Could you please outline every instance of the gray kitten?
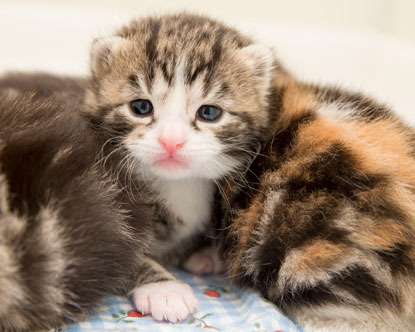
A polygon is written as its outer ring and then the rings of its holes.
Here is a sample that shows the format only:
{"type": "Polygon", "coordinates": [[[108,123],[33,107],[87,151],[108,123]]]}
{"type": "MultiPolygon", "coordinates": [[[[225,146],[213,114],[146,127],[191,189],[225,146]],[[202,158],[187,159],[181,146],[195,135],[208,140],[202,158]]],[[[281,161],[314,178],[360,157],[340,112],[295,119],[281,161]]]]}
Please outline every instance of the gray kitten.
{"type": "Polygon", "coordinates": [[[1,187],[1,253],[7,263],[0,267],[0,325],[5,331],[22,330],[56,326],[64,322],[82,318],[103,295],[120,290],[131,295],[138,310],[152,314],[156,319],[174,321],[183,319],[196,310],[197,300],[189,287],[179,282],[158,263],[183,263],[183,253],[188,251],[186,243],[195,244],[194,238],[208,231],[215,191],[215,182],[230,172],[245,166],[247,145],[237,145],[240,126],[247,125],[246,111],[258,111],[265,106],[271,69],[276,64],[271,52],[234,30],[203,16],[180,14],[135,20],[109,37],[97,40],[93,45],[91,62],[92,74],[90,81],[70,80],[65,83],[56,78],[28,77],[22,79],[28,86],[8,77],[0,93],[1,187]],[[87,89],[85,106],[82,101],[85,85],[87,89]]]}
{"type": "MultiPolygon", "coordinates": [[[[121,193],[116,180],[97,160],[101,158],[102,140],[90,127],[77,110],[82,104],[83,91],[81,81],[54,78],[58,86],[65,87],[65,91],[49,92],[45,89],[37,94],[29,88],[15,87],[9,79],[38,83],[51,82],[51,77],[41,76],[14,77],[10,76],[0,82],[0,258],[0,331],[31,331],[43,328],[50,328],[85,317],[104,295],[115,293],[126,293],[137,272],[136,267],[142,250],[143,238],[132,232],[126,213],[118,199],[121,193]]],[[[150,224],[150,213],[144,204],[136,204],[144,226],[146,221],[150,224]]]]}

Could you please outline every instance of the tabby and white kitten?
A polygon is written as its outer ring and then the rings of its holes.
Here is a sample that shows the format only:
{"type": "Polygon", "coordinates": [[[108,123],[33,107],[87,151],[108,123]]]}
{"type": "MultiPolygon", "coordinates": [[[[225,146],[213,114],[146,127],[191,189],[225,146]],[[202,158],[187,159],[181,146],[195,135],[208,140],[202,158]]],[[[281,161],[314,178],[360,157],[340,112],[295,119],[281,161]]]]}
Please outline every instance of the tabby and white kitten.
{"type": "MultiPolygon", "coordinates": [[[[0,325],[5,331],[24,330],[53,326],[82,317],[100,297],[118,288],[129,291],[138,310],[152,314],[155,319],[174,321],[181,320],[196,310],[197,300],[189,287],[179,282],[157,263],[180,263],[179,255],[198,234],[207,232],[216,188],[215,181],[246,163],[246,151],[255,148],[262,129],[244,115],[248,112],[263,114],[274,59],[271,52],[234,30],[204,16],[179,14],[135,20],[109,37],[97,40],[93,45],[91,63],[92,75],[85,106],[78,102],[83,93],[83,83],[68,84],[68,90],[48,80],[24,78],[31,88],[23,88],[19,81],[9,77],[0,96],[0,139],[3,147],[0,154],[2,180],[0,253],[7,263],[0,266],[0,325]],[[247,127],[254,129],[240,146],[237,142],[247,127]]],[[[185,264],[189,269],[204,270],[192,264],[185,264]]]]}
{"type": "MultiPolygon", "coordinates": [[[[171,260],[171,255],[183,246],[183,240],[208,228],[216,188],[215,181],[246,164],[251,159],[248,151],[254,150],[265,126],[270,122],[269,115],[262,111],[267,108],[267,97],[272,68],[275,61],[271,51],[255,43],[235,30],[203,16],[184,14],[139,19],[122,28],[112,36],[97,40],[92,48],[92,85],[87,97],[86,116],[102,136],[107,138],[128,164],[128,181],[135,181],[136,197],[152,206],[158,219],[154,226],[156,232],[146,253],[160,262],[167,263],[171,260]],[[245,114],[256,114],[261,118],[254,121],[245,114]],[[249,129],[249,136],[244,134],[249,129]]],[[[172,276],[159,272],[158,279],[150,277],[131,292],[135,304],[142,313],[150,312],[156,317],[183,318],[192,311],[186,310],[187,302],[194,300],[187,295],[175,302],[175,308],[160,306],[161,302],[173,303],[184,286],[174,281],[172,276]],[[164,289],[158,284],[160,280],[171,280],[172,284],[164,289]]],[[[206,261],[184,264],[189,269],[203,272],[211,262],[206,261]]]]}
{"type": "Polygon", "coordinates": [[[407,127],[386,107],[362,95],[330,87],[322,87],[281,78],[275,75],[270,91],[270,107],[244,113],[244,121],[236,140],[240,146],[245,144],[248,156],[257,150],[249,148],[255,133],[262,148],[245,173],[227,177],[221,184],[220,206],[218,210],[218,232],[220,249],[228,275],[237,283],[254,287],[298,320],[313,317],[337,318],[341,317],[358,321],[377,321],[395,331],[413,331],[415,323],[415,134],[412,128],[407,127]],[[255,127],[244,124],[252,124],[260,128],[267,127],[260,137],[255,127]]]}

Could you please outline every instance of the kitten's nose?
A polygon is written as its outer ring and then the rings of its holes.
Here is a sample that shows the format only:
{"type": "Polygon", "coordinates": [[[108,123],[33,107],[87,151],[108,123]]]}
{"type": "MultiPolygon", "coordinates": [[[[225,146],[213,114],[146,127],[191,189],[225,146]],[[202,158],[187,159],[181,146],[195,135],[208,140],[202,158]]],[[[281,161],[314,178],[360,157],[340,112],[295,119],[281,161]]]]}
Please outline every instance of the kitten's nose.
{"type": "Polygon", "coordinates": [[[186,138],[185,131],[183,127],[180,123],[170,123],[164,124],[161,128],[160,133],[158,139],[159,142],[168,153],[170,157],[185,144],[186,138]]]}

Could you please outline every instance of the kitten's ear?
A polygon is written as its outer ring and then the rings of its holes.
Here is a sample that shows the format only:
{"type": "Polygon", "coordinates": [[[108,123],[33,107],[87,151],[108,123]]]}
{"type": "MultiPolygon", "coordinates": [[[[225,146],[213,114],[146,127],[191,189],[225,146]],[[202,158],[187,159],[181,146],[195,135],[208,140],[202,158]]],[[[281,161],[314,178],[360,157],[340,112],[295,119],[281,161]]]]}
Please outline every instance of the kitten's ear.
{"type": "Polygon", "coordinates": [[[242,57],[251,69],[259,91],[265,92],[263,94],[268,94],[272,78],[275,61],[275,56],[273,50],[263,45],[257,44],[252,44],[245,47],[240,50],[242,57]]]}
{"type": "Polygon", "coordinates": [[[113,55],[127,42],[124,38],[117,36],[112,36],[110,37],[95,39],[91,47],[90,58],[90,64],[91,70],[94,75],[104,74],[110,70],[113,59],[113,55]]]}

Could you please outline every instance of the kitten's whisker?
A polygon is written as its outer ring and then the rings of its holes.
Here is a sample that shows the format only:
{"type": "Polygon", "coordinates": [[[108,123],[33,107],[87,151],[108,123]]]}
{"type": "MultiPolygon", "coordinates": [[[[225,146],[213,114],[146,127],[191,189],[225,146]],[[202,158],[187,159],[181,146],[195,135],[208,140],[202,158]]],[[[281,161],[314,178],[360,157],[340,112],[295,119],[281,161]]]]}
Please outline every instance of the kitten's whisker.
{"type": "Polygon", "coordinates": [[[135,194],[131,185],[132,179],[129,174],[130,172],[129,170],[131,166],[133,156],[129,155],[123,167],[125,167],[124,181],[125,181],[128,188],[127,193],[127,194],[132,202],[135,202],[136,200],[137,199],[135,194]]]}
{"type": "Polygon", "coordinates": [[[103,161],[101,159],[102,165],[105,167],[108,160],[112,155],[121,151],[122,151],[122,147],[117,147],[106,156],[103,161]]]}
{"type": "Polygon", "coordinates": [[[270,157],[261,153],[255,151],[249,150],[245,148],[235,145],[228,149],[225,149],[225,151],[231,151],[236,150],[241,151],[251,156],[260,156],[266,158],[270,158],[270,157]]]}
{"type": "Polygon", "coordinates": [[[215,184],[217,187],[222,197],[225,199],[228,209],[231,209],[230,203],[228,197],[227,199],[227,195],[225,195],[225,193],[223,189],[218,181],[214,180],[215,184]]]}

